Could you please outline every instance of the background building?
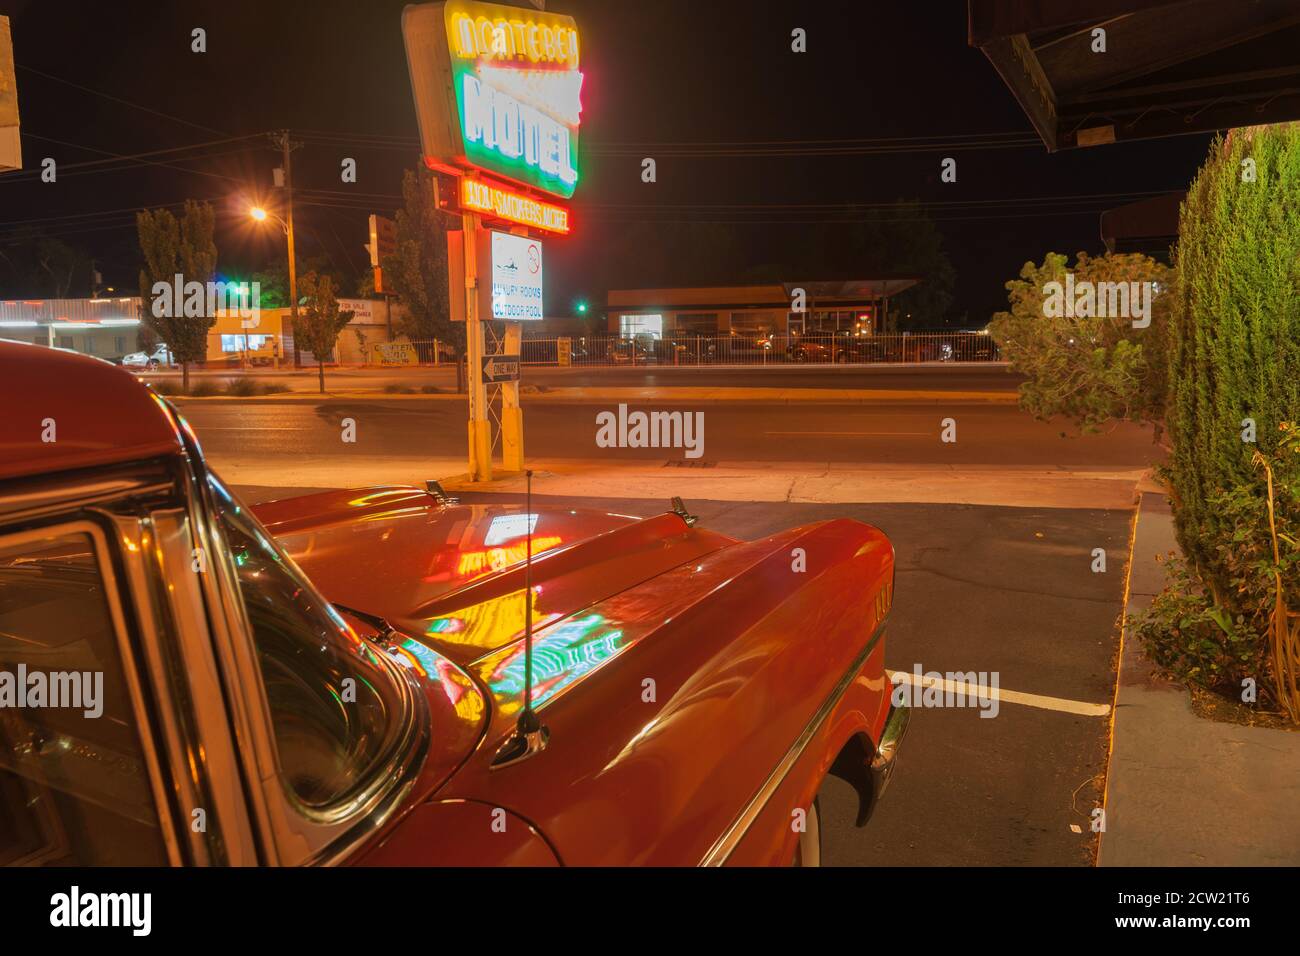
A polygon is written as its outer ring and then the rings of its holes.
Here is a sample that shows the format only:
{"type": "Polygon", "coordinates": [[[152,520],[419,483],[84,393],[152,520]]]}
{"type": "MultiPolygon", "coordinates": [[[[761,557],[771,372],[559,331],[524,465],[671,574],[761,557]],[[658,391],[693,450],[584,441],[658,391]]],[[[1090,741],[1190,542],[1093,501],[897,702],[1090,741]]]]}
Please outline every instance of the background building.
{"type": "Polygon", "coordinates": [[[759,285],[611,290],[607,298],[608,331],[625,338],[730,333],[749,335],[794,335],[846,331],[869,335],[897,331],[897,314],[890,306],[890,299],[921,281],[914,277],[792,282],[759,285]],[[801,288],[804,294],[804,312],[795,312],[791,306],[801,288]]]}
{"type": "MultiPolygon", "coordinates": [[[[84,299],[41,299],[0,301],[0,338],[71,350],[113,361],[140,350],[140,300],[138,296],[84,299]]],[[[313,355],[296,352],[290,308],[262,309],[255,320],[220,312],[208,334],[207,364],[215,366],[254,364],[316,364],[313,355]]],[[[371,346],[405,339],[394,334],[394,322],[402,317],[402,307],[387,300],[339,299],[339,308],[355,312],[352,322],[340,333],[332,361],[347,364],[365,364],[371,361],[371,346]]]]}

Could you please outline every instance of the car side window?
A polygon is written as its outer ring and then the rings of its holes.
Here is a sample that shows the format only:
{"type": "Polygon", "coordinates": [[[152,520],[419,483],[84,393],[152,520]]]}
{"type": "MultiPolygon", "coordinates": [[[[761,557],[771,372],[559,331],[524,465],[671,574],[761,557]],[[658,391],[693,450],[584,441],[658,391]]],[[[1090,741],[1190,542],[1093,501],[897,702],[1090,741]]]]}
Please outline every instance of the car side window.
{"type": "Polygon", "coordinates": [[[402,692],[391,670],[384,668],[369,645],[354,633],[278,547],[256,519],[216,478],[210,479],[222,531],[234,561],[238,582],[256,650],[272,721],[283,783],[302,804],[319,809],[343,800],[373,779],[373,771],[391,752],[401,734],[404,711],[402,692]]]}
{"type": "Polygon", "coordinates": [[[69,530],[38,537],[0,537],[0,865],[164,865],[169,862],[119,648],[117,627],[110,610],[105,578],[90,533],[69,530]]]}

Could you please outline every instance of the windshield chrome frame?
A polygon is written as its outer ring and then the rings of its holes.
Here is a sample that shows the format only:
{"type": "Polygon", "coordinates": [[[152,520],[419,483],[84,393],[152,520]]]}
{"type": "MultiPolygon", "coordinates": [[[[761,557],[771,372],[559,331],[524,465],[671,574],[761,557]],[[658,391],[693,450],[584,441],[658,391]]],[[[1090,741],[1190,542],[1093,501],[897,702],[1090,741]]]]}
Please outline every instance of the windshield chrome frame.
{"type": "MultiPolygon", "coordinates": [[[[383,646],[362,636],[393,679],[403,702],[400,733],[382,762],[371,768],[364,784],[343,801],[323,808],[310,807],[297,800],[282,781],[274,730],[251,627],[247,619],[234,562],[221,529],[218,508],[208,481],[211,474],[195,437],[169,402],[165,406],[176,419],[187,461],[190,486],[186,490],[197,546],[206,552],[208,573],[201,576],[210,614],[214,650],[225,678],[227,699],[247,780],[258,783],[249,792],[254,819],[260,829],[266,862],[275,865],[331,865],[341,862],[386,823],[413,787],[430,746],[430,716],[422,690],[409,673],[397,664],[383,646]]],[[[276,544],[282,558],[314,589],[309,579],[276,544]]],[[[262,529],[268,541],[275,542],[274,536],[262,529]]]]}

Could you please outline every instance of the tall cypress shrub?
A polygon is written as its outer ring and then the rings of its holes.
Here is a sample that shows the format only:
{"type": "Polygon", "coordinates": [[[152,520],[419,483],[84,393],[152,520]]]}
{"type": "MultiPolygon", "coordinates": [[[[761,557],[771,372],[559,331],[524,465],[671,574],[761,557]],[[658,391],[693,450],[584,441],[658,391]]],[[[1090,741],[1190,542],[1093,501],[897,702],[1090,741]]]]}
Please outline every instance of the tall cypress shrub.
{"type": "Polygon", "coordinates": [[[1177,301],[1171,323],[1170,384],[1167,419],[1173,450],[1168,467],[1178,544],[1218,606],[1236,615],[1240,608],[1221,546],[1229,540],[1233,528],[1208,502],[1217,493],[1259,481],[1251,470],[1254,449],[1271,456],[1279,445],[1279,423],[1300,419],[1300,123],[1235,130],[1225,139],[1216,140],[1181,209],[1179,241],[1175,257],[1177,301]],[[1256,444],[1243,440],[1247,418],[1254,422],[1256,444]]]}

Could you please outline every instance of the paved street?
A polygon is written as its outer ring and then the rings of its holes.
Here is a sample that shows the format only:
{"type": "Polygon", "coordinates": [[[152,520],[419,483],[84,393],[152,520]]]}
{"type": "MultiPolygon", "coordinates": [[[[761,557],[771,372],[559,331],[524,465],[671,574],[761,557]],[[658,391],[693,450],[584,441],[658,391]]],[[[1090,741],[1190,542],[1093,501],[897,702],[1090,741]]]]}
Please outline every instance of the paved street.
{"type": "MultiPolygon", "coordinates": [[[[671,407],[702,411],[705,420],[703,462],[764,461],[898,463],[1058,467],[1145,467],[1157,452],[1146,429],[1125,424],[1104,435],[1062,439],[1060,426],[1035,421],[1012,405],[953,404],[815,405],[708,404],[671,407]],[[956,443],[940,442],[941,420],[950,417],[956,420],[956,443]]],[[[463,458],[465,443],[465,405],[457,400],[377,399],[304,402],[196,400],[181,405],[211,455],[235,452],[270,456],[333,455],[346,460],[375,456],[463,458]],[[343,444],[341,424],[346,417],[356,422],[356,443],[343,444]]],[[[526,402],[526,448],[530,457],[644,461],[685,460],[682,450],[596,447],[596,414],[613,409],[610,403],[556,405],[526,402]]],[[[666,407],[646,401],[631,408],[666,407]]]]}

